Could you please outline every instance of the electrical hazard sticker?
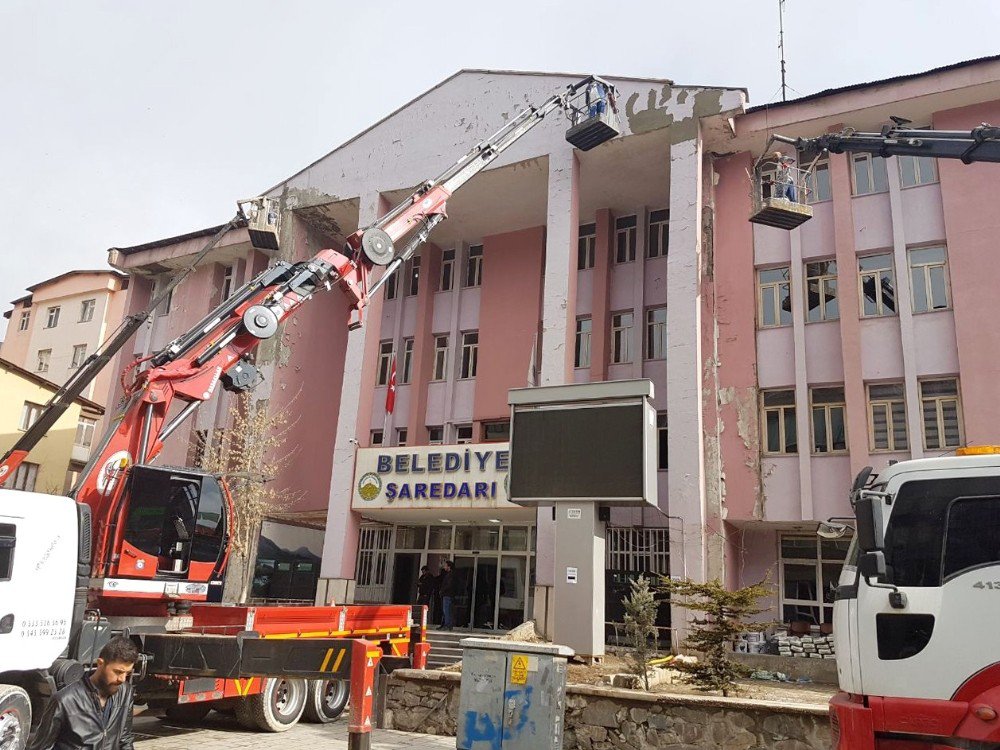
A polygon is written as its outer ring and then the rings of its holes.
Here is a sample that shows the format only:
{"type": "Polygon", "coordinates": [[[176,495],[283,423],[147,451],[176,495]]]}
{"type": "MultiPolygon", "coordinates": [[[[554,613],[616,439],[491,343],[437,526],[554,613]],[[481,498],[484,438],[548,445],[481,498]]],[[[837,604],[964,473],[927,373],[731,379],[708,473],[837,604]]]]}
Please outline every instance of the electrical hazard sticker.
{"type": "Polygon", "coordinates": [[[523,655],[514,655],[511,660],[510,675],[510,683],[515,684],[524,685],[527,681],[529,660],[527,656],[523,655]]]}

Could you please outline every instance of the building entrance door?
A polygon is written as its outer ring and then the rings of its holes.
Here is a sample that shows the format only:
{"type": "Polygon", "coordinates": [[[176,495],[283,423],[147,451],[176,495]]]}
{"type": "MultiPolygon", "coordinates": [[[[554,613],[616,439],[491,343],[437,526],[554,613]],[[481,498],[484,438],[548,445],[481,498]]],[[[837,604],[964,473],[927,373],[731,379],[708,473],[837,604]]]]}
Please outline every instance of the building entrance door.
{"type": "Polygon", "coordinates": [[[498,557],[489,555],[457,555],[454,559],[455,566],[454,571],[456,594],[454,605],[454,623],[457,628],[484,629],[492,630],[496,628],[496,593],[498,566],[498,557]]]}

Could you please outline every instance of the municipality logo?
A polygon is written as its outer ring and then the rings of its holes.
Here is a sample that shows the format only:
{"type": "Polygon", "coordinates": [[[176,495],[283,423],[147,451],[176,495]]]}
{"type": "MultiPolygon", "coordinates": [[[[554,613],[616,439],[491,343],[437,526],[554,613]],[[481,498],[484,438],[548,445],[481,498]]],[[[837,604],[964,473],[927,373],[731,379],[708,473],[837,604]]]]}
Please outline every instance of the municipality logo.
{"type": "Polygon", "coordinates": [[[362,499],[366,501],[372,501],[377,498],[381,491],[382,487],[382,482],[380,478],[377,474],[369,472],[363,475],[360,479],[358,485],[358,491],[362,499]]]}

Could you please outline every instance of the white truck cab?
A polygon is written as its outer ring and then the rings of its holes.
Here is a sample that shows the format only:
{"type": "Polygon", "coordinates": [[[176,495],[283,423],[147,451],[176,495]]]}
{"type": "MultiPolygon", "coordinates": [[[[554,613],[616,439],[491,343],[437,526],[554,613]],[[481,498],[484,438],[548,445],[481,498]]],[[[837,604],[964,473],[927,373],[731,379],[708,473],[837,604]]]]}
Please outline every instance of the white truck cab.
{"type": "Polygon", "coordinates": [[[858,529],[841,576],[833,609],[840,694],[834,699],[831,712],[836,748],[875,748],[907,737],[958,738],[989,743],[1000,739],[1000,637],[996,628],[1000,618],[1000,449],[970,448],[953,457],[912,460],[895,464],[874,478],[868,469],[857,477],[852,495],[858,529]]]}
{"type": "Polygon", "coordinates": [[[67,648],[72,631],[79,548],[79,518],[76,501],[68,497],[2,489],[0,493],[0,748],[18,750],[26,744],[31,717],[30,695],[39,670],[48,670],[67,648]]]}

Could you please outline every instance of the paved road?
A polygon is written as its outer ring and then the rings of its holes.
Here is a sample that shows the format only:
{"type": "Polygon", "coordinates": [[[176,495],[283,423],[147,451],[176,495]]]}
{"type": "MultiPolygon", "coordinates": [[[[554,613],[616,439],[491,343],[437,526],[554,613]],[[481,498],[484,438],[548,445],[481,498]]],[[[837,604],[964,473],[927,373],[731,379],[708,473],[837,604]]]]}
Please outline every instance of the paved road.
{"type": "MultiPolygon", "coordinates": [[[[137,716],[134,721],[137,750],[302,750],[306,748],[321,747],[325,750],[347,750],[347,724],[346,717],[332,724],[324,725],[301,723],[286,732],[275,734],[252,732],[240,727],[235,721],[213,713],[197,728],[181,726],[153,716],[137,716]]],[[[373,736],[372,750],[405,750],[409,749],[454,750],[456,746],[455,738],[416,734],[386,730],[376,730],[373,736]]]]}

